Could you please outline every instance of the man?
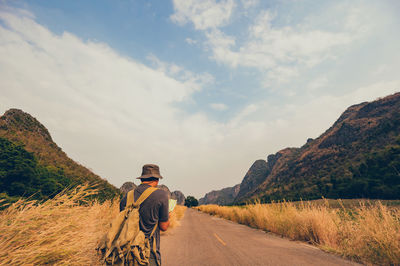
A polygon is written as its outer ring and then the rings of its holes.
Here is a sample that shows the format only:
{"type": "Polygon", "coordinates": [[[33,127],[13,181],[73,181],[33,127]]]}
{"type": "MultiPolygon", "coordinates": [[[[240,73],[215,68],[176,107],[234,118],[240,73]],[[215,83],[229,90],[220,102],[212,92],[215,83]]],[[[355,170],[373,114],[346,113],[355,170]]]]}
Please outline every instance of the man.
{"type": "MultiPolygon", "coordinates": [[[[153,236],[156,240],[156,255],[151,252],[149,266],[157,265],[161,265],[160,242],[160,230],[165,231],[168,229],[169,225],[168,200],[167,192],[160,189],[158,189],[151,194],[140,206],[139,212],[140,216],[140,223],[139,221],[140,228],[145,234],[148,239],[155,226],[157,226],[153,236]]],[[[145,190],[150,187],[157,187],[160,178],[162,179],[158,166],[153,164],[147,164],[143,166],[142,175],[136,179],[141,179],[141,183],[134,191],[134,200],[136,201],[145,190]]],[[[126,205],[127,197],[126,195],[120,202],[120,211],[124,210],[126,205]]],[[[153,250],[153,239],[150,239],[151,250],[153,250]]]]}

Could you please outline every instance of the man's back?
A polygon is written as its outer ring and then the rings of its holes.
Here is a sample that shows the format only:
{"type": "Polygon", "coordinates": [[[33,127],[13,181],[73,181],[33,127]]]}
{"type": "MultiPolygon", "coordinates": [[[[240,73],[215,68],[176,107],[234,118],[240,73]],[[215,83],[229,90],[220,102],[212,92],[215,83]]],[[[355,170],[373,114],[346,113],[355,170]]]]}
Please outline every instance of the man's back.
{"type": "MultiPolygon", "coordinates": [[[[160,222],[167,222],[169,217],[168,212],[168,196],[166,192],[160,189],[158,189],[151,194],[141,205],[139,210],[140,216],[140,228],[145,234],[148,238],[156,225],[157,227],[153,237],[155,238],[156,242],[156,255],[158,260],[161,261],[160,246],[160,230],[158,224],[160,222]]],[[[135,190],[134,192],[134,196],[135,202],[145,190],[151,186],[149,185],[141,183],[135,190]]],[[[126,205],[126,196],[121,200],[120,207],[120,212],[124,209],[126,205]]],[[[151,249],[153,249],[153,242],[150,238],[151,249]]]]}

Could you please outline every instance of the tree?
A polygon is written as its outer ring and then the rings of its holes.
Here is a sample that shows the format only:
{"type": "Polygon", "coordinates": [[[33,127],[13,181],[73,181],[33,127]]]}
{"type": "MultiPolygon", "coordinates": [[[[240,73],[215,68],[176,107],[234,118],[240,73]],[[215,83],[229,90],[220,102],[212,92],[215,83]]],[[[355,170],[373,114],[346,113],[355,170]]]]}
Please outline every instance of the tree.
{"type": "Polygon", "coordinates": [[[188,196],[185,200],[185,206],[189,207],[193,207],[198,206],[198,201],[195,197],[191,196],[188,196]]]}

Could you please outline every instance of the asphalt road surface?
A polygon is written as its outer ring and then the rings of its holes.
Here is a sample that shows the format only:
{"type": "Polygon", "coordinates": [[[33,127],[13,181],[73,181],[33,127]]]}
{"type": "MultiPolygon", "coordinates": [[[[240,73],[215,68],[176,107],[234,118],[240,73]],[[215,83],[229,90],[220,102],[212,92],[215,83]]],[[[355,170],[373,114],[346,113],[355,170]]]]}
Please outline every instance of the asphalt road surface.
{"type": "Polygon", "coordinates": [[[221,265],[324,265],[356,265],[356,264],[331,254],[326,253],[313,246],[301,242],[293,241],[242,225],[190,209],[185,212],[185,217],[181,220],[181,225],[171,230],[161,237],[161,243],[162,265],[187,266],[210,265],[214,266],[221,265]]]}

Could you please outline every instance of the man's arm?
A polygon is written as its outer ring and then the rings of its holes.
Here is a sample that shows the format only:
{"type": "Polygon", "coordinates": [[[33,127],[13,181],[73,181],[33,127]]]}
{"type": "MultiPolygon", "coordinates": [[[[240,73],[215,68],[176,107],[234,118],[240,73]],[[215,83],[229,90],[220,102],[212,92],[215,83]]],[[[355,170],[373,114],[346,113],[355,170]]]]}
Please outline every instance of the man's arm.
{"type": "Polygon", "coordinates": [[[170,223],[169,218],[169,205],[168,207],[169,201],[168,196],[165,191],[162,192],[165,192],[164,195],[164,196],[161,201],[161,205],[159,211],[159,227],[161,231],[166,231],[168,228],[170,223]]]}

